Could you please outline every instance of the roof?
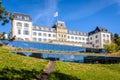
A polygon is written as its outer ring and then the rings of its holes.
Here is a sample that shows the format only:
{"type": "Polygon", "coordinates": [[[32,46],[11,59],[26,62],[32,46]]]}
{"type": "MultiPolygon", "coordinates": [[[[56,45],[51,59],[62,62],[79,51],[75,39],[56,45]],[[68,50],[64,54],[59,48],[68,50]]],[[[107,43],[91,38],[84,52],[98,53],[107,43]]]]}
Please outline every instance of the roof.
{"type": "Polygon", "coordinates": [[[21,13],[14,13],[14,19],[27,21],[32,21],[32,19],[29,15],[21,13]]]}
{"type": "Polygon", "coordinates": [[[90,32],[89,31],[89,35],[90,35],[100,32],[104,32],[109,33],[109,32],[106,28],[97,26],[96,29],[90,32]]]}
{"type": "Polygon", "coordinates": [[[62,28],[66,28],[65,22],[61,21],[57,21],[55,25],[52,27],[54,28],[58,27],[62,28]]]}

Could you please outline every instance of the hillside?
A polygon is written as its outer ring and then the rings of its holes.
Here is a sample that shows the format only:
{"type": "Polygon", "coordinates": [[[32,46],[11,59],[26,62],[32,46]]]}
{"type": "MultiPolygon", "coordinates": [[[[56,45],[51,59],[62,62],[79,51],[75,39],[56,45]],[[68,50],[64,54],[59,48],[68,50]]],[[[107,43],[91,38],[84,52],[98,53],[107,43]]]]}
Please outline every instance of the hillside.
{"type": "Polygon", "coordinates": [[[50,79],[51,80],[120,80],[120,64],[89,64],[73,63],[65,62],[57,61],[55,68],[55,71],[51,74],[50,79]]]}
{"type": "Polygon", "coordinates": [[[31,79],[36,78],[39,73],[40,75],[40,72],[44,69],[48,62],[47,60],[39,59],[30,57],[26,57],[24,56],[18,55],[11,53],[8,49],[1,47],[0,48],[0,79],[8,79],[6,80],[11,79],[25,79],[23,80],[27,79],[31,79]]]}

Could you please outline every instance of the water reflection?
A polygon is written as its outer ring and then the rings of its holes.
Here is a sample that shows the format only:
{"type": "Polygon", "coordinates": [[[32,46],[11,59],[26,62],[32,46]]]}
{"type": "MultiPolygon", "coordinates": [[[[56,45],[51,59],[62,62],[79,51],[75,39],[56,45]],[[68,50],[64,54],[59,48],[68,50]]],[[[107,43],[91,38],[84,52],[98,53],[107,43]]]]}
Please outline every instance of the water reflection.
{"type": "Polygon", "coordinates": [[[108,64],[113,63],[120,63],[120,57],[105,56],[90,56],[80,55],[66,54],[60,54],[46,53],[39,53],[25,52],[14,52],[12,53],[19,54],[25,56],[35,57],[35,58],[50,59],[59,60],[67,62],[72,62],[87,63],[93,63],[91,64],[96,63],[108,64]]]}
{"type": "Polygon", "coordinates": [[[79,55],[65,54],[60,54],[46,53],[39,53],[25,52],[13,52],[16,54],[20,54],[21,55],[33,57],[37,58],[50,59],[54,59],[63,61],[68,62],[83,62],[84,60],[84,55],[79,55]]]}

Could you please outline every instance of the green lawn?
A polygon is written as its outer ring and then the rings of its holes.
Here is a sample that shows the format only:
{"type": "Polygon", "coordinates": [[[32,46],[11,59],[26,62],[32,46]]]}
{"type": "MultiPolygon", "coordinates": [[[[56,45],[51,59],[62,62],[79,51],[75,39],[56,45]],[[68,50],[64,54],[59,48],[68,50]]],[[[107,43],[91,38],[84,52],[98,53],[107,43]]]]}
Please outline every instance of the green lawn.
{"type": "Polygon", "coordinates": [[[25,79],[23,80],[27,79],[28,80],[36,78],[39,73],[40,75],[40,72],[44,69],[48,62],[47,60],[40,59],[29,57],[19,55],[11,53],[8,49],[0,47],[0,80],[2,79],[3,80],[3,79],[8,80],[14,80],[25,79]]]}
{"type": "Polygon", "coordinates": [[[89,64],[73,63],[65,62],[57,61],[55,68],[55,71],[51,74],[50,79],[51,80],[120,80],[120,64],[89,64]]]}

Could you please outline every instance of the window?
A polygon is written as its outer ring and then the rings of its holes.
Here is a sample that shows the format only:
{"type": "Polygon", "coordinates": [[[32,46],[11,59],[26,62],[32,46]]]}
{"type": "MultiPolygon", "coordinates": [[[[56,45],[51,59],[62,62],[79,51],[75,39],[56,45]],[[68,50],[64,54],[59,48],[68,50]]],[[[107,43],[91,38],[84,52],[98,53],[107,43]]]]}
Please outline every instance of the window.
{"type": "Polygon", "coordinates": [[[47,34],[45,33],[42,35],[47,36],[47,34]]]}
{"type": "Polygon", "coordinates": [[[92,40],[92,37],[90,37],[90,40],[92,40]]]}
{"type": "Polygon", "coordinates": [[[29,20],[29,17],[24,17],[24,20],[29,20]]]}
{"type": "Polygon", "coordinates": [[[107,40],[107,43],[109,43],[109,40],[107,40]]]}
{"type": "Polygon", "coordinates": [[[54,35],[53,33],[53,37],[56,37],[55,33],[54,35]]]}
{"type": "Polygon", "coordinates": [[[75,39],[78,39],[76,36],[75,39]]]}
{"type": "Polygon", "coordinates": [[[95,38],[98,38],[98,35],[96,35],[95,38]]]}
{"type": "Polygon", "coordinates": [[[37,34],[40,36],[43,34],[39,33],[37,34]]]}
{"type": "Polygon", "coordinates": [[[79,37],[79,40],[81,40],[81,37],[79,37]]]}
{"type": "Polygon", "coordinates": [[[17,26],[22,26],[22,23],[21,22],[17,22],[16,25],[17,26]]]}
{"type": "Polygon", "coordinates": [[[21,34],[21,30],[18,30],[18,34],[21,34]]]}
{"type": "Polygon", "coordinates": [[[29,38],[25,38],[26,41],[29,41],[29,38]]]}
{"type": "Polygon", "coordinates": [[[86,38],[87,41],[89,41],[89,38],[86,38]]]}
{"type": "Polygon", "coordinates": [[[103,34],[103,37],[105,37],[105,34],[103,34]]]}
{"type": "Polygon", "coordinates": [[[85,38],[81,38],[84,40],[85,40],[85,38]]]}
{"type": "Polygon", "coordinates": [[[68,35],[68,40],[70,38],[68,35]]]}
{"type": "Polygon", "coordinates": [[[66,38],[66,35],[64,35],[64,38],[66,38]]]}
{"type": "Polygon", "coordinates": [[[24,27],[29,27],[29,24],[28,23],[24,23],[24,27]]]}
{"type": "Polygon", "coordinates": [[[103,42],[106,42],[105,38],[104,40],[103,38],[103,42]]]}
{"type": "Polygon", "coordinates": [[[22,16],[16,16],[17,19],[21,20],[22,18],[22,16]]]}
{"type": "Polygon", "coordinates": [[[44,42],[48,41],[46,40],[48,39],[44,39],[44,42]]]}
{"type": "Polygon", "coordinates": [[[33,41],[37,41],[37,38],[33,38],[33,41]]]}
{"type": "Polygon", "coordinates": [[[40,38],[38,38],[38,41],[42,41],[42,39],[40,38]]]}
{"type": "Polygon", "coordinates": [[[41,27],[39,27],[39,30],[41,30],[41,27]]]}
{"type": "Polygon", "coordinates": [[[51,39],[47,40],[50,41],[51,41],[51,39]]]}
{"type": "Polygon", "coordinates": [[[24,33],[23,31],[24,35],[29,35],[29,31],[25,30],[24,29],[24,33]]]}
{"type": "Polygon", "coordinates": [[[72,37],[71,35],[71,39],[74,39],[73,35],[72,37]]]}
{"type": "Polygon", "coordinates": [[[33,32],[33,35],[36,36],[38,34],[35,32],[33,32]]]}
{"type": "Polygon", "coordinates": [[[48,37],[51,37],[51,34],[48,34],[48,37]]]}
{"type": "Polygon", "coordinates": [[[96,40],[96,43],[99,43],[99,40],[96,40]]]}

